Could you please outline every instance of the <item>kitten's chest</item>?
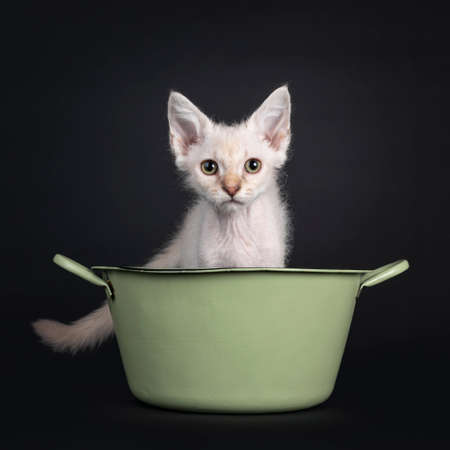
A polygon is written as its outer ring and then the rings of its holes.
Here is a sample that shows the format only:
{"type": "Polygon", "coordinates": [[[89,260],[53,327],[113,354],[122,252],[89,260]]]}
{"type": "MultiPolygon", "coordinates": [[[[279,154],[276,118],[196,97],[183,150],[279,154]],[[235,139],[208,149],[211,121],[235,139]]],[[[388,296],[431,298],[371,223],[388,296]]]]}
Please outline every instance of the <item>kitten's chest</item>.
{"type": "Polygon", "coordinates": [[[247,217],[236,216],[222,221],[205,221],[200,242],[199,249],[200,264],[207,267],[236,267],[255,266],[262,265],[264,260],[262,240],[263,238],[254,223],[247,217]]]}

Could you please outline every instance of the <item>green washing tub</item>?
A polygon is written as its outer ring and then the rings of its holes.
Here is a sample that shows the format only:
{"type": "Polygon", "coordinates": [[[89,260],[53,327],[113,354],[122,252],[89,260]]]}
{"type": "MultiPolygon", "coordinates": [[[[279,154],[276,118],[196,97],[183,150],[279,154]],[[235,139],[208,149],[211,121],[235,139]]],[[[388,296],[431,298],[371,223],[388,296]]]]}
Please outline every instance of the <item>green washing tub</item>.
{"type": "Polygon", "coordinates": [[[399,274],[408,268],[407,260],[400,260],[372,271],[362,270],[286,269],[267,268],[162,270],[122,267],[93,266],[102,279],[85,267],[61,255],[55,255],[54,262],[66,269],[106,289],[120,351],[130,389],[137,398],[148,403],[167,408],[203,412],[254,413],[290,411],[309,407],[325,401],[332,393],[346,342],[356,300],[363,287],[377,284],[399,274]]]}

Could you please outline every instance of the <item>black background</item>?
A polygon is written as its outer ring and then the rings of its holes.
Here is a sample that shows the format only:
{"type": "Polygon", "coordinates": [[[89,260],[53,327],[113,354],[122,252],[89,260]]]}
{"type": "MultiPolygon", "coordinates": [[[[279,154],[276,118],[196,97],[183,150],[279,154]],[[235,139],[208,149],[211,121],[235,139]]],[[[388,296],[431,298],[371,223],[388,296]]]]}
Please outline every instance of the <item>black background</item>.
{"type": "Polygon", "coordinates": [[[3,389],[2,408],[7,417],[2,437],[10,448],[90,448],[227,447],[234,446],[300,448],[391,448],[448,444],[448,390],[449,298],[447,258],[448,250],[449,89],[448,14],[440,5],[357,8],[249,4],[231,5],[172,4],[137,9],[125,3],[120,8],[35,3],[4,11],[3,65],[6,144],[3,149],[3,251],[2,312],[3,389]],[[364,292],[357,305],[349,339],[333,396],[321,406],[297,413],[257,416],[185,414],[146,406],[136,401],[128,390],[115,341],[75,357],[53,353],[38,343],[28,323],[41,316],[71,321],[89,312],[103,300],[103,292],[56,267],[50,260],[57,251],[88,265],[141,265],[168,238],[191,199],[181,188],[168,149],[166,103],[170,89],[180,90],[212,118],[230,123],[250,114],[273,89],[285,83],[289,85],[293,102],[291,159],[285,167],[288,196],[294,217],[295,244],[290,267],[373,268],[404,257],[412,264],[407,273],[364,292]]]}

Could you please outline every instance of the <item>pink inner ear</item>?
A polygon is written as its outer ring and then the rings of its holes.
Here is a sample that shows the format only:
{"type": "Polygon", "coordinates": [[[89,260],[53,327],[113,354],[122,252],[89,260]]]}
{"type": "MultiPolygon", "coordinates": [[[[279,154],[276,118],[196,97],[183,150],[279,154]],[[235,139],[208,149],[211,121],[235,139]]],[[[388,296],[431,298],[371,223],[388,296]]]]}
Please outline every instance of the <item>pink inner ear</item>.
{"type": "Polygon", "coordinates": [[[200,138],[198,134],[197,130],[195,126],[192,122],[183,120],[179,120],[175,136],[172,132],[170,135],[171,145],[178,147],[181,151],[183,155],[187,154],[191,145],[198,143],[200,138]]]}
{"type": "Polygon", "coordinates": [[[266,129],[265,138],[272,148],[276,150],[280,149],[281,142],[287,137],[289,133],[289,129],[287,129],[288,124],[285,123],[285,118],[278,116],[274,116],[268,117],[264,120],[264,128],[266,129]]]}
{"type": "Polygon", "coordinates": [[[193,137],[183,139],[182,141],[180,138],[180,144],[182,147],[182,154],[186,156],[189,151],[189,147],[199,141],[198,137],[194,136],[191,136],[193,137]]]}
{"type": "Polygon", "coordinates": [[[271,147],[275,149],[276,151],[279,150],[282,141],[287,137],[289,132],[285,132],[280,130],[271,137],[270,136],[266,134],[265,140],[269,143],[271,147]]]}
{"type": "Polygon", "coordinates": [[[180,138],[175,137],[171,132],[170,134],[170,146],[173,148],[177,148],[181,151],[182,155],[186,156],[188,154],[189,148],[191,145],[197,142],[195,139],[191,139],[191,141],[186,141],[180,138]]]}
{"type": "Polygon", "coordinates": [[[188,136],[186,135],[182,137],[180,136],[176,136],[172,133],[170,133],[170,143],[171,147],[175,149],[179,149],[183,155],[187,155],[190,146],[200,141],[198,136],[188,136]]]}
{"type": "Polygon", "coordinates": [[[260,122],[260,126],[264,133],[265,139],[274,150],[279,150],[282,142],[289,134],[289,117],[286,113],[285,109],[280,107],[273,107],[271,108],[263,109],[261,113],[260,122]]]}

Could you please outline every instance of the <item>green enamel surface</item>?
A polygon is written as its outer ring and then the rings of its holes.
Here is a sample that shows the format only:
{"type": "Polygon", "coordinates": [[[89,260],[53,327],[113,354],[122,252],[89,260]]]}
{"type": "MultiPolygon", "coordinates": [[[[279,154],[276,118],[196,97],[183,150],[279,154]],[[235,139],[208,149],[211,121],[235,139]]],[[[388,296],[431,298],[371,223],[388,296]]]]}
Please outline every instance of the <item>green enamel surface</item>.
{"type": "Polygon", "coordinates": [[[114,285],[115,300],[109,302],[122,359],[130,388],[134,395],[145,402],[170,408],[210,412],[269,412],[293,410],[308,407],[324,401],[332,392],[347,338],[360,281],[360,274],[335,274],[251,271],[234,273],[222,272],[211,272],[202,276],[187,273],[174,276],[158,273],[110,270],[103,273],[114,285]]]}
{"type": "Polygon", "coordinates": [[[289,411],[309,407],[325,401],[332,393],[347,339],[356,300],[362,288],[378,284],[407,270],[410,264],[405,260],[399,260],[373,270],[266,268],[170,269],[147,269],[136,267],[93,266],[91,270],[62,255],[55,255],[54,261],[63,268],[88,281],[105,288],[128,384],[134,395],[144,402],[168,408],[204,412],[254,413],[289,411]],[[103,278],[98,277],[92,270],[96,270],[103,278]]]}

